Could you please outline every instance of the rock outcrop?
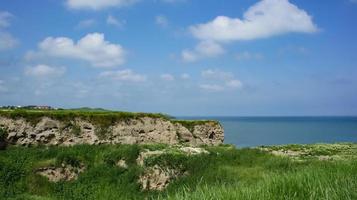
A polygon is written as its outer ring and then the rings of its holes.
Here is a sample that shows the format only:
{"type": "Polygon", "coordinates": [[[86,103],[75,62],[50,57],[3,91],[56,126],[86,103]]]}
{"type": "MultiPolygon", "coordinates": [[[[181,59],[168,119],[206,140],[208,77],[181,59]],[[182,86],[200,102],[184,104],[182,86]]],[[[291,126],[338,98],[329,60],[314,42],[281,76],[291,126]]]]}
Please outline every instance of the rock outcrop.
{"type": "Polygon", "coordinates": [[[147,168],[143,174],[139,177],[139,184],[141,184],[143,190],[154,190],[161,191],[165,189],[172,180],[180,176],[181,176],[182,172],[178,171],[180,170],[166,168],[158,167],[160,166],[156,165],[155,166],[147,168]]]}
{"type": "MultiPolygon", "coordinates": [[[[172,181],[183,176],[188,175],[188,173],[178,167],[179,168],[171,168],[164,166],[160,166],[156,164],[153,166],[145,166],[145,160],[151,157],[157,157],[166,154],[172,154],[169,149],[151,151],[146,149],[140,153],[136,161],[137,165],[141,166],[146,168],[139,178],[138,182],[141,186],[142,190],[154,190],[161,191],[165,189],[172,181]]],[[[176,154],[180,152],[187,156],[192,156],[202,154],[209,154],[209,152],[203,148],[193,147],[180,147],[175,150],[179,150],[176,154]]]]}
{"type": "Polygon", "coordinates": [[[66,146],[78,144],[140,144],[161,143],[173,145],[176,144],[184,144],[192,146],[205,145],[218,145],[222,143],[224,139],[224,134],[222,126],[218,122],[212,121],[196,121],[181,123],[183,122],[162,118],[146,117],[118,119],[111,121],[108,126],[99,125],[86,118],[76,117],[69,120],[64,120],[53,118],[49,116],[44,116],[32,121],[23,117],[15,118],[0,115],[0,128],[5,129],[7,133],[6,141],[11,145],[20,145],[24,146],[37,145],[59,145],[66,146]]]}
{"type": "Polygon", "coordinates": [[[82,163],[79,167],[75,167],[71,165],[62,164],[61,167],[48,167],[40,168],[36,170],[36,173],[42,176],[47,177],[50,182],[68,181],[72,181],[77,179],[80,173],[82,173],[85,169],[84,165],[82,163]]]}

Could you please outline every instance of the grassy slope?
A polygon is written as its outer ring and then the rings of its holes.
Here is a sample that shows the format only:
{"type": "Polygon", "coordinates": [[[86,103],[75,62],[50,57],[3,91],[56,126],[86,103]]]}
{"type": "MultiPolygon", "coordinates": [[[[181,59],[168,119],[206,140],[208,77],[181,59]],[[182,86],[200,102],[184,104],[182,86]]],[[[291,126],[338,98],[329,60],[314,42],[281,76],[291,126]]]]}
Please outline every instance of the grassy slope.
{"type": "Polygon", "coordinates": [[[146,197],[152,199],[267,199],[357,199],[357,158],[344,155],[357,155],[357,144],[350,144],[331,147],[331,145],[315,146],[296,146],[274,147],[275,148],[296,150],[297,147],[315,149],[315,156],[323,147],[325,156],[329,150],[328,155],[337,155],[344,159],[335,159],[327,161],[320,161],[312,157],[297,160],[286,157],[279,157],[258,149],[237,149],[231,146],[207,147],[206,149],[212,153],[208,155],[186,156],[179,153],[174,149],[170,149],[170,154],[157,157],[146,164],[150,165],[159,164],[186,170],[189,175],[174,181],[163,193],[153,192],[141,192],[140,187],[136,182],[139,174],[144,170],[135,164],[135,160],[141,150],[148,148],[152,150],[170,148],[164,145],[139,146],[133,145],[57,147],[44,148],[38,147],[29,148],[13,147],[5,151],[0,151],[0,197],[18,199],[142,199],[146,197]],[[33,169],[50,164],[57,165],[63,162],[82,162],[87,166],[87,170],[74,182],[50,183],[44,178],[33,173],[33,169]],[[119,168],[113,164],[122,157],[129,162],[129,169],[124,169],[119,168]]]}

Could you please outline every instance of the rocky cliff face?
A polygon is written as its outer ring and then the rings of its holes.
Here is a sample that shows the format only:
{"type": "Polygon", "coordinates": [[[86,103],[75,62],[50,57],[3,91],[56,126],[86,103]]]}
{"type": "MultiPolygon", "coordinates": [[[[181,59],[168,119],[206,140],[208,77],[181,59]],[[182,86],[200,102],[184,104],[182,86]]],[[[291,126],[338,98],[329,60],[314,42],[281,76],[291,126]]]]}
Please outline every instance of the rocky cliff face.
{"type": "Polygon", "coordinates": [[[22,117],[18,118],[13,118],[5,116],[0,116],[0,128],[7,131],[6,140],[8,144],[28,146],[33,145],[61,145],[65,146],[79,144],[147,144],[151,143],[180,144],[187,144],[193,146],[204,145],[217,145],[222,143],[224,139],[224,132],[222,126],[217,122],[212,121],[192,122],[183,122],[160,118],[145,117],[133,118],[112,121],[109,126],[101,126],[91,122],[91,120],[76,117],[70,120],[62,120],[44,116],[40,118],[35,122],[22,117]]]}

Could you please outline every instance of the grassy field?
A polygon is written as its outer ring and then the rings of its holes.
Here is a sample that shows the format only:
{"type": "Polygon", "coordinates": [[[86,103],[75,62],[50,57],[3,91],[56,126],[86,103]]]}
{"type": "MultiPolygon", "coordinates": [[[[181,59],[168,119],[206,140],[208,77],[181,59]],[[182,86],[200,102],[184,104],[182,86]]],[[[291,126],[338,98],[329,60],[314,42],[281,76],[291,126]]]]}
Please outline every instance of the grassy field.
{"type": "Polygon", "coordinates": [[[204,147],[211,153],[189,156],[178,152],[176,148],[163,145],[142,145],[92,146],[56,147],[34,147],[30,148],[12,147],[4,151],[0,151],[0,198],[7,199],[67,199],[169,199],[275,199],[357,199],[357,144],[336,144],[334,145],[295,145],[249,149],[238,149],[228,145],[217,147],[204,147]],[[155,164],[185,171],[186,175],[176,179],[162,192],[143,191],[137,181],[144,169],[155,164]],[[51,183],[46,178],[34,173],[35,169],[47,165],[57,166],[64,162],[69,163],[83,163],[87,168],[76,181],[51,183]],[[170,152],[148,160],[143,167],[136,164],[136,158],[143,149],[158,150],[165,149],[170,152]],[[115,162],[121,159],[125,159],[128,165],[127,169],[116,166],[115,162]],[[277,152],[283,152],[278,155],[273,155],[277,152]]]}

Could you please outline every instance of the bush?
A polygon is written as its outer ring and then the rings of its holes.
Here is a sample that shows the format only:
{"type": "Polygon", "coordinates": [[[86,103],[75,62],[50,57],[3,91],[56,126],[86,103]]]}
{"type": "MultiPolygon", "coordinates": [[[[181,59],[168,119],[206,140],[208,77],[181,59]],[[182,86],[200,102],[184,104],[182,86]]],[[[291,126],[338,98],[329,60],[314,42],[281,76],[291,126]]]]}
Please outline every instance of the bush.
{"type": "Polygon", "coordinates": [[[7,132],[4,128],[0,128],[0,150],[2,150],[6,149],[7,144],[6,140],[7,136],[7,132]]]}
{"type": "Polygon", "coordinates": [[[5,140],[7,136],[7,132],[6,129],[2,128],[0,128],[0,141],[4,141],[5,140]]]}

